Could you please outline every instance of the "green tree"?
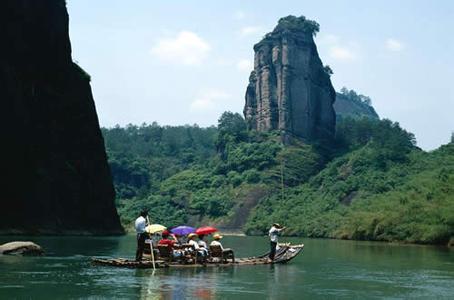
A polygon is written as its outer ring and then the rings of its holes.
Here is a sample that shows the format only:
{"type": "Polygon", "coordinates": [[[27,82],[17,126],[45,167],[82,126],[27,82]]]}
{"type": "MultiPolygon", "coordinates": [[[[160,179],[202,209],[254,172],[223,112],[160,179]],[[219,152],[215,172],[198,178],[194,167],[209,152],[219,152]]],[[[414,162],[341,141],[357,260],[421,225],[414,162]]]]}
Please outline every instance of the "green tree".
{"type": "Polygon", "coordinates": [[[234,113],[227,111],[222,114],[218,121],[218,137],[216,143],[217,148],[220,153],[225,154],[225,150],[228,145],[232,143],[237,143],[246,139],[247,135],[247,126],[245,121],[243,117],[238,113],[234,113]]]}

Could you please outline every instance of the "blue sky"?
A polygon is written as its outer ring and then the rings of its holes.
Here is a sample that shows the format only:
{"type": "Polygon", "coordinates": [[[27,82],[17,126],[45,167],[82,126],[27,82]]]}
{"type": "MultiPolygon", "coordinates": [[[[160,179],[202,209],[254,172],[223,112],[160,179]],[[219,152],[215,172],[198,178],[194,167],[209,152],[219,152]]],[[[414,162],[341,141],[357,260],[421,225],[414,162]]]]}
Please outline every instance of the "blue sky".
{"type": "Polygon", "coordinates": [[[198,124],[202,126],[214,125],[223,111],[242,112],[248,76],[252,69],[253,47],[265,33],[271,31],[280,17],[290,15],[303,15],[320,23],[321,28],[316,41],[322,61],[333,69],[332,81],[337,90],[344,86],[371,97],[375,108],[381,117],[397,121],[406,129],[415,134],[420,147],[430,150],[448,142],[454,127],[454,58],[454,1],[409,1],[306,0],[285,1],[174,1],[68,0],[73,57],[92,77],[92,88],[101,125],[106,126],[157,122],[164,125],[198,124]]]}

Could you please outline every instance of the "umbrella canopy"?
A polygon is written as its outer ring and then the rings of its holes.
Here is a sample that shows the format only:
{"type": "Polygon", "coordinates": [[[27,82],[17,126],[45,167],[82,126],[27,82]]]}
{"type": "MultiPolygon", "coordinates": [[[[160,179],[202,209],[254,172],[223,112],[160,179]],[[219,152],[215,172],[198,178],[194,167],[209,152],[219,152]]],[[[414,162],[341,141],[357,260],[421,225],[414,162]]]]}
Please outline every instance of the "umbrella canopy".
{"type": "Polygon", "coordinates": [[[162,225],[158,224],[151,224],[146,227],[146,232],[152,234],[163,231],[167,228],[166,227],[162,225]]]}
{"type": "Polygon", "coordinates": [[[187,226],[181,225],[183,226],[178,226],[172,229],[171,230],[172,233],[178,235],[182,235],[180,236],[186,235],[190,233],[192,233],[196,231],[196,229],[192,227],[188,226],[187,226]]]}
{"type": "Polygon", "coordinates": [[[199,235],[205,235],[210,234],[214,232],[219,231],[215,228],[210,226],[204,226],[206,227],[201,227],[196,230],[195,233],[199,235]]]}

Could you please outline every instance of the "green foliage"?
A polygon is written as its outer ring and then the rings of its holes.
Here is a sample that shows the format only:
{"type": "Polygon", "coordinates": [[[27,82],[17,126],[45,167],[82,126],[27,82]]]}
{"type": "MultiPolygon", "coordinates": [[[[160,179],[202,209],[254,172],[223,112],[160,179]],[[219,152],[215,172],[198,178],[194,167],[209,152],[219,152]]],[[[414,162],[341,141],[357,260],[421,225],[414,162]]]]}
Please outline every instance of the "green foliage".
{"type": "Polygon", "coordinates": [[[140,126],[129,125],[124,128],[118,126],[109,129],[105,128],[102,129],[108,154],[111,169],[117,193],[117,198],[126,199],[140,195],[144,195],[154,191],[158,191],[162,181],[181,171],[193,166],[205,163],[211,157],[217,155],[214,144],[217,134],[216,127],[202,128],[195,126],[159,126],[156,122],[150,125],[144,124],[140,126]]]}
{"type": "Polygon", "coordinates": [[[240,114],[236,113],[228,112],[224,112],[221,116],[218,121],[218,136],[216,140],[216,145],[217,149],[220,153],[225,154],[226,148],[229,145],[237,143],[243,141],[245,141],[248,135],[246,123],[244,119],[240,114]]]}
{"type": "Polygon", "coordinates": [[[372,102],[370,98],[370,97],[364,95],[358,94],[353,90],[349,90],[345,87],[343,87],[342,89],[341,87],[340,93],[346,97],[350,100],[361,104],[365,104],[368,106],[372,106],[372,102]]]}
{"type": "Polygon", "coordinates": [[[315,36],[319,31],[320,27],[318,23],[314,21],[306,19],[306,17],[304,16],[297,17],[292,15],[282,18],[278,21],[278,25],[275,28],[272,33],[278,33],[287,30],[300,30],[311,34],[315,36]]]}
{"type": "Polygon", "coordinates": [[[245,120],[239,114],[227,112],[220,117],[218,128],[209,128],[203,129],[196,126],[163,127],[156,124],[137,126],[129,125],[125,128],[117,127],[103,130],[110,165],[117,193],[117,203],[123,224],[128,227],[142,206],[149,207],[151,202],[163,210],[163,215],[159,215],[158,221],[168,216],[170,222],[183,221],[193,217],[217,219],[230,217],[233,207],[240,205],[236,197],[245,184],[259,184],[271,178],[264,174],[277,164],[277,155],[283,148],[275,134],[265,134],[247,133],[245,120]]]}
{"type": "Polygon", "coordinates": [[[163,127],[156,124],[103,129],[110,164],[117,193],[117,206],[123,224],[129,229],[143,206],[149,208],[152,221],[172,226],[190,222],[202,222],[227,223],[238,215],[248,220],[243,230],[250,234],[264,234],[272,222],[281,222],[287,225],[286,235],[391,241],[395,240],[422,243],[446,243],[454,238],[454,142],[428,154],[415,147],[415,137],[401,128],[397,122],[367,118],[345,118],[337,122],[336,142],[327,152],[299,141],[294,141],[289,145],[283,145],[278,132],[260,133],[246,130],[244,119],[238,114],[227,112],[220,117],[218,128],[201,128],[194,126],[163,127]],[[254,205],[259,201],[251,215],[241,210],[246,206],[254,205]]]}
{"type": "MultiPolygon", "coordinates": [[[[382,121],[370,128],[366,126],[372,133],[379,128],[382,132],[373,139],[353,135],[347,140],[353,143],[348,148],[352,150],[330,162],[321,172],[310,178],[309,182],[286,190],[284,199],[275,194],[263,200],[255,210],[245,228],[248,233],[264,233],[271,222],[284,222],[289,228],[286,234],[320,237],[392,241],[396,240],[419,243],[431,243],[446,244],[454,235],[454,146],[449,144],[431,153],[422,152],[413,146],[414,138],[389,121],[382,121]]],[[[362,131],[351,127],[358,126],[363,129],[363,120],[354,121],[350,120],[350,132],[362,131]]]]}
{"type": "Polygon", "coordinates": [[[414,135],[402,129],[399,124],[386,119],[382,120],[367,118],[356,119],[350,118],[341,119],[337,124],[336,135],[336,139],[341,149],[345,151],[350,151],[371,143],[373,147],[379,148],[382,150],[373,152],[377,156],[367,158],[379,163],[385,163],[389,160],[396,161],[406,159],[406,154],[413,149],[416,143],[414,135]]]}
{"type": "Polygon", "coordinates": [[[333,70],[332,69],[329,65],[325,65],[323,68],[326,74],[330,76],[334,74],[333,70]]]}
{"type": "Polygon", "coordinates": [[[128,230],[132,230],[134,225],[134,220],[138,217],[138,213],[146,207],[149,211],[149,215],[150,219],[153,223],[166,224],[166,226],[175,226],[187,223],[187,215],[185,209],[181,206],[174,202],[168,197],[157,195],[151,195],[144,198],[135,198],[128,201],[121,201],[117,202],[117,209],[120,216],[120,219],[124,227],[128,230]]]}
{"type": "Polygon", "coordinates": [[[311,145],[302,145],[285,147],[277,156],[277,160],[279,163],[285,185],[290,186],[294,186],[306,182],[309,178],[317,173],[321,168],[323,159],[311,145]]]}

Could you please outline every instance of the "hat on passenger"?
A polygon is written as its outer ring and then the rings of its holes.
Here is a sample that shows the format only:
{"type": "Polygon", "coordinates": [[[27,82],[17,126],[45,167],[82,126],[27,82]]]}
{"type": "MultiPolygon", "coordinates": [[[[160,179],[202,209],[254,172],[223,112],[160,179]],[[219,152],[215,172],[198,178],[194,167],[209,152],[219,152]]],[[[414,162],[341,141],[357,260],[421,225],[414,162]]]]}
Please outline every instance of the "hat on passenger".
{"type": "Polygon", "coordinates": [[[191,234],[188,234],[188,238],[190,239],[194,237],[197,237],[197,234],[193,233],[189,233],[191,234]]]}
{"type": "Polygon", "coordinates": [[[223,238],[223,236],[217,233],[213,235],[213,239],[218,240],[223,238]]]}
{"type": "Polygon", "coordinates": [[[283,226],[278,223],[273,223],[272,227],[273,226],[279,228],[283,228],[281,227],[283,226]]]}

